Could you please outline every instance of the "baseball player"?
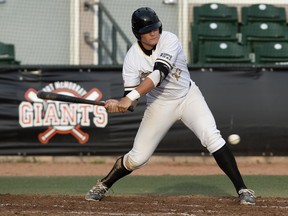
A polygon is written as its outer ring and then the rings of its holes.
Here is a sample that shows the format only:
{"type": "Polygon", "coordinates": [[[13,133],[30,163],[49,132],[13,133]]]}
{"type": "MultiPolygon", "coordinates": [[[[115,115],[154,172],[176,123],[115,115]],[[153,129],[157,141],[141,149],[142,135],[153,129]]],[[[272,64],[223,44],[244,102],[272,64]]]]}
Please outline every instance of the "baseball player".
{"type": "Polygon", "coordinates": [[[107,100],[105,106],[108,112],[126,112],[129,106],[136,106],[137,100],[142,96],[146,95],[147,101],[147,106],[141,123],[134,141],[133,147],[128,153],[117,159],[112,169],[106,177],[97,181],[96,185],[92,187],[85,196],[86,200],[98,201],[102,199],[107,191],[119,179],[129,174],[134,170],[144,166],[152,155],[161,140],[176,121],[180,120],[198,137],[202,144],[213,156],[219,166],[230,179],[234,185],[240,200],[240,204],[252,205],[256,204],[254,192],[246,187],[237,166],[234,156],[226,144],[219,131],[216,127],[215,120],[200,91],[195,82],[191,80],[183,50],[177,36],[170,32],[162,31],[162,24],[154,10],[147,7],[143,7],[136,10],[132,15],[132,30],[137,40],[128,51],[123,64],[124,96],[119,100],[111,99],[107,100]]]}

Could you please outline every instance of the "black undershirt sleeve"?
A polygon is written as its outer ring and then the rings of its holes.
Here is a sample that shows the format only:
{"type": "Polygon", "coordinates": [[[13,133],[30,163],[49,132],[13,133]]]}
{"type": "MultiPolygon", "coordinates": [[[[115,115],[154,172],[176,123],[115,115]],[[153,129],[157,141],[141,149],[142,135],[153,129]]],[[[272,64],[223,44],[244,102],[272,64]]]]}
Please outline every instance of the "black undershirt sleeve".
{"type": "Polygon", "coordinates": [[[124,91],[123,97],[124,97],[130,92],[132,92],[130,90],[128,91],[124,91]]]}
{"type": "Polygon", "coordinates": [[[168,66],[165,64],[161,62],[155,62],[154,66],[153,71],[155,70],[159,70],[160,72],[160,80],[158,84],[156,85],[159,86],[164,79],[168,76],[170,70],[168,66]]]}

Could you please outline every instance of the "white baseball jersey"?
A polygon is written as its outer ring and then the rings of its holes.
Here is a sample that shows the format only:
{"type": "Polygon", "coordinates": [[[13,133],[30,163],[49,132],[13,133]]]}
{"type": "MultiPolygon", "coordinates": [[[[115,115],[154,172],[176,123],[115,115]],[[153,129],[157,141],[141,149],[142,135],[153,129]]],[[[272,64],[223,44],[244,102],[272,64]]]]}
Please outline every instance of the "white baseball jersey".
{"type": "Polygon", "coordinates": [[[172,33],[163,31],[161,35],[156,47],[153,51],[151,56],[146,55],[141,48],[137,42],[130,48],[125,58],[123,68],[123,72],[124,86],[125,90],[131,90],[138,86],[143,78],[147,76],[152,73],[155,62],[159,61],[163,62],[167,64],[171,70],[167,77],[163,81],[160,86],[157,87],[147,94],[147,101],[150,102],[157,98],[164,100],[171,100],[175,99],[180,98],[187,94],[191,81],[189,71],[188,71],[186,59],[181,45],[178,40],[177,36],[172,33]]]}

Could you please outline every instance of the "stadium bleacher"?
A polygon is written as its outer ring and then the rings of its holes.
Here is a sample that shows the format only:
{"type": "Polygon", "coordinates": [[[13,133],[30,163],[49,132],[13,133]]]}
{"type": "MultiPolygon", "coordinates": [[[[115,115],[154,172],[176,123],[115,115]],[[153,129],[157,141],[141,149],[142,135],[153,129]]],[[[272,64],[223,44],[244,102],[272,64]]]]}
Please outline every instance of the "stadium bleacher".
{"type": "Polygon", "coordinates": [[[250,47],[245,45],[242,45],[236,42],[230,41],[225,42],[221,41],[210,41],[200,45],[199,55],[199,61],[202,63],[208,63],[212,64],[217,63],[250,63],[251,61],[250,53],[251,53],[250,47]]]}
{"type": "Polygon", "coordinates": [[[274,22],[279,23],[283,25],[286,25],[286,13],[285,8],[281,7],[277,7],[273,5],[269,4],[253,4],[247,7],[242,7],[241,10],[242,24],[245,25],[255,22],[274,22]]]}
{"type": "Polygon", "coordinates": [[[268,42],[264,43],[260,46],[255,47],[254,51],[255,55],[255,62],[260,64],[275,63],[280,65],[282,64],[284,65],[288,63],[288,42],[268,42]]]}
{"type": "Polygon", "coordinates": [[[269,4],[252,4],[248,6],[242,7],[238,11],[242,14],[238,14],[236,7],[223,4],[209,3],[193,7],[193,21],[191,25],[191,41],[190,45],[191,53],[191,64],[221,63],[222,64],[234,62],[249,64],[261,63],[264,62],[272,64],[279,64],[279,60],[287,62],[288,56],[288,52],[284,52],[288,39],[288,30],[286,18],[286,12],[284,7],[276,6],[269,4]],[[268,48],[270,57],[264,58],[262,52],[264,46],[268,48]],[[214,50],[211,49],[212,45],[214,50]]]}
{"type": "Polygon", "coordinates": [[[0,65],[17,65],[21,63],[15,59],[15,45],[13,44],[8,44],[1,42],[0,43],[0,65]]]}
{"type": "Polygon", "coordinates": [[[202,22],[211,21],[215,21],[228,22],[237,24],[238,20],[238,16],[237,9],[236,7],[231,7],[227,5],[223,4],[213,3],[208,3],[200,6],[197,6],[193,7],[194,21],[195,24],[198,24],[202,22]]]}

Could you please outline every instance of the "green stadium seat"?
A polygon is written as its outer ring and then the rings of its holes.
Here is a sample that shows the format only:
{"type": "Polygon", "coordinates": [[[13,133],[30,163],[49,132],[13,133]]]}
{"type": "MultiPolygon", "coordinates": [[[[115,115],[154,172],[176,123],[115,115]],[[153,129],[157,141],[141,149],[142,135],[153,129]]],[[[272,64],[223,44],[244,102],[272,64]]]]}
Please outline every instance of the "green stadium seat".
{"type": "Polygon", "coordinates": [[[199,55],[199,64],[214,64],[223,63],[221,64],[230,63],[252,63],[251,52],[250,47],[245,45],[240,44],[236,42],[228,41],[230,42],[224,41],[215,41],[211,42],[206,42],[200,46],[199,55]]]}
{"type": "Polygon", "coordinates": [[[257,46],[255,49],[254,54],[255,52],[255,59],[256,63],[263,64],[263,63],[282,64],[288,64],[288,42],[268,42],[261,44],[261,46],[257,46]]]}
{"type": "Polygon", "coordinates": [[[238,22],[238,17],[237,8],[228,6],[229,5],[214,3],[208,3],[206,4],[201,4],[203,5],[193,7],[193,15],[194,23],[199,23],[201,22],[214,21],[231,22],[237,24],[238,22]]]}
{"type": "Polygon", "coordinates": [[[192,31],[192,44],[192,51],[193,55],[192,62],[196,63],[197,59],[197,54],[199,51],[199,44],[201,44],[205,42],[206,41],[238,41],[238,26],[235,25],[231,23],[219,22],[204,22],[206,23],[193,24],[191,29],[192,31]]]}
{"type": "Polygon", "coordinates": [[[256,46],[258,42],[281,41],[288,41],[288,30],[287,26],[284,26],[278,23],[264,22],[260,23],[252,23],[245,26],[241,26],[240,29],[240,38],[241,43],[246,44],[252,45],[252,49],[256,46]]]}
{"type": "Polygon", "coordinates": [[[15,46],[12,44],[7,44],[0,42],[0,65],[7,65],[20,64],[20,62],[15,60],[15,46]]]}
{"type": "Polygon", "coordinates": [[[242,23],[243,25],[247,25],[248,23],[259,22],[276,22],[281,24],[286,25],[286,11],[284,7],[277,7],[273,5],[269,4],[253,4],[249,6],[241,8],[241,15],[242,23]]]}
{"type": "Polygon", "coordinates": [[[192,27],[192,40],[196,42],[201,42],[208,40],[233,40],[237,41],[238,26],[236,26],[230,23],[218,22],[210,22],[212,21],[198,24],[193,24],[192,27]]]}

